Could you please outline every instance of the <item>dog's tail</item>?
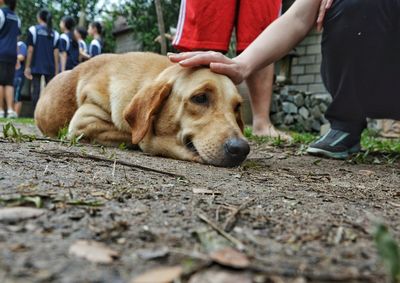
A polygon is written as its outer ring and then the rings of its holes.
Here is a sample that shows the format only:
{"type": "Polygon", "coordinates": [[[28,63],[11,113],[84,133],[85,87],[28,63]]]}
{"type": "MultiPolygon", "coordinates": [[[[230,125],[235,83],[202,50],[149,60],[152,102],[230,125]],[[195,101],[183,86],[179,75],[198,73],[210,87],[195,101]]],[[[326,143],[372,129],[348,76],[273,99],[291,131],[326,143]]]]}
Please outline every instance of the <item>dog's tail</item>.
{"type": "Polygon", "coordinates": [[[36,107],[34,116],[36,124],[43,134],[50,137],[57,137],[60,132],[63,128],[67,128],[69,123],[77,109],[76,95],[77,81],[78,83],[76,71],[67,71],[58,75],[52,80],[49,83],[42,92],[40,98],[36,107]]]}

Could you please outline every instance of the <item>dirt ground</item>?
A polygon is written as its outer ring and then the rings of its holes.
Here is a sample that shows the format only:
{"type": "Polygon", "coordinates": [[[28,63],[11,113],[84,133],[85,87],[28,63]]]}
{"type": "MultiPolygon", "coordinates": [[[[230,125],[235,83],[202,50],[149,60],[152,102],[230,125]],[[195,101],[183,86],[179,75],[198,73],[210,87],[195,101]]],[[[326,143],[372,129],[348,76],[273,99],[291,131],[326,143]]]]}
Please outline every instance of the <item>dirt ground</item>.
{"type": "MultiPolygon", "coordinates": [[[[226,169],[149,156],[137,151],[91,146],[71,146],[52,141],[40,140],[16,143],[0,137],[0,282],[74,282],[133,282],[140,273],[160,267],[179,266],[184,267],[180,279],[174,282],[241,282],[385,282],[385,271],[377,253],[371,233],[374,218],[378,218],[388,225],[396,239],[400,238],[399,212],[400,202],[400,164],[382,165],[357,165],[344,161],[323,160],[301,154],[302,150],[300,146],[280,148],[265,144],[252,144],[252,151],[248,159],[240,168],[226,169]],[[113,252],[109,259],[102,263],[96,258],[81,258],[70,248],[80,240],[92,240],[103,244],[113,252]],[[44,211],[37,217],[1,221],[1,209],[13,205],[33,206],[34,201],[41,201],[44,211]],[[226,263],[210,258],[212,253],[228,247],[242,251],[226,263]],[[231,262],[245,255],[249,258],[249,263],[237,266],[231,262]],[[207,271],[212,279],[205,279],[207,271]]],[[[18,125],[24,133],[39,134],[33,125],[18,125]]]]}

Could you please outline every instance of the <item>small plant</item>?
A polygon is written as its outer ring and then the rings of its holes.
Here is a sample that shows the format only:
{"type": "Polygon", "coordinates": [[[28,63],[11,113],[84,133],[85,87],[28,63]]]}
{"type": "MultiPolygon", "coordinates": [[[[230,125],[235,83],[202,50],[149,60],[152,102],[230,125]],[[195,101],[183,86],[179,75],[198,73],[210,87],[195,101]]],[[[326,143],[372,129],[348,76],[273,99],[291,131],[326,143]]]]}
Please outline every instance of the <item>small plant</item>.
{"type": "Polygon", "coordinates": [[[389,273],[390,283],[400,283],[400,249],[398,244],[393,238],[389,232],[387,227],[382,224],[377,224],[376,229],[374,233],[374,238],[379,254],[385,265],[389,273]]]}
{"type": "Polygon", "coordinates": [[[12,141],[17,142],[30,142],[36,139],[36,136],[32,135],[27,135],[22,133],[20,129],[16,128],[11,122],[7,122],[3,127],[2,131],[3,133],[3,137],[12,141]]]}
{"type": "Polygon", "coordinates": [[[84,138],[84,134],[82,132],[82,134],[78,136],[74,136],[70,139],[69,144],[70,147],[74,146],[78,146],[80,141],[84,138]]]}
{"type": "Polygon", "coordinates": [[[122,143],[117,147],[121,150],[126,150],[127,148],[127,147],[126,143],[122,143]]]}
{"type": "Polygon", "coordinates": [[[61,141],[65,141],[67,140],[68,132],[68,127],[66,126],[62,128],[58,131],[57,138],[61,141]]]}

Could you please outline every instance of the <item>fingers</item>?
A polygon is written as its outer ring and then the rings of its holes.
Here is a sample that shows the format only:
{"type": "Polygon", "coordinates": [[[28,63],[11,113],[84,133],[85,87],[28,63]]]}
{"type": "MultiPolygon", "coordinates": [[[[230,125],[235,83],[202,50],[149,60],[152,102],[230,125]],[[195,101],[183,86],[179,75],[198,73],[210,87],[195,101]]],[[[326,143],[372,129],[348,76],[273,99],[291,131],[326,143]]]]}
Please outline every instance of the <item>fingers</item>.
{"type": "Polygon", "coordinates": [[[321,31],[323,26],[323,22],[325,15],[326,10],[327,0],[322,0],[320,5],[319,12],[317,20],[317,30],[320,31],[321,31]]]}
{"type": "Polygon", "coordinates": [[[195,54],[186,54],[181,57],[185,59],[183,59],[178,61],[181,66],[186,67],[205,66],[209,66],[211,62],[212,63],[217,63],[232,64],[233,62],[232,60],[217,52],[195,52],[195,54]]]}
{"type": "Polygon", "coordinates": [[[202,51],[197,51],[193,52],[184,52],[176,54],[177,53],[168,53],[167,55],[172,62],[177,63],[181,61],[185,60],[206,52],[202,51]]]}
{"type": "Polygon", "coordinates": [[[332,8],[331,7],[333,3],[333,0],[328,0],[326,5],[326,9],[332,8]]]}

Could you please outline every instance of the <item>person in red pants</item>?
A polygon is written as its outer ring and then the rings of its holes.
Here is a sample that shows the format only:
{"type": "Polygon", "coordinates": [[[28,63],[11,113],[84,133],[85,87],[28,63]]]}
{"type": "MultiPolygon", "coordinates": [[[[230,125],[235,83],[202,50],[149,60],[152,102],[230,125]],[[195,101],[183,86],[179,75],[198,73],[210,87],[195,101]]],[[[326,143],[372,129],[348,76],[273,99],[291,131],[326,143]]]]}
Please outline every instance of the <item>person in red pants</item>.
{"type": "MultiPolygon", "coordinates": [[[[177,31],[173,44],[176,49],[182,51],[189,51],[210,50],[219,51],[225,53],[228,51],[233,29],[235,28],[236,34],[236,52],[240,53],[248,47],[266,27],[279,17],[281,10],[282,0],[204,0],[200,1],[196,0],[182,0],[177,31]]],[[[262,69],[258,70],[245,79],[250,92],[250,96],[253,114],[253,134],[260,136],[279,137],[289,140],[289,136],[282,132],[275,129],[271,122],[269,117],[273,83],[274,69],[274,65],[270,64],[262,69]]]]}

